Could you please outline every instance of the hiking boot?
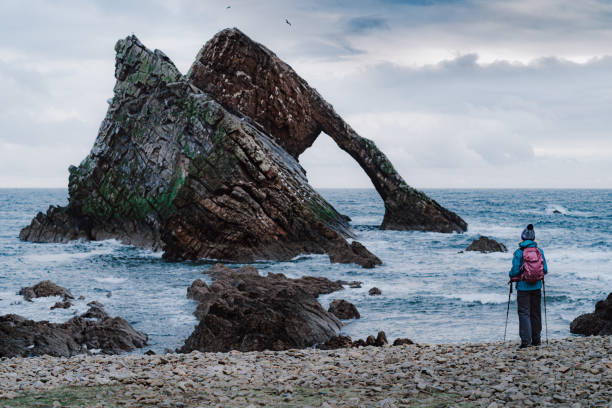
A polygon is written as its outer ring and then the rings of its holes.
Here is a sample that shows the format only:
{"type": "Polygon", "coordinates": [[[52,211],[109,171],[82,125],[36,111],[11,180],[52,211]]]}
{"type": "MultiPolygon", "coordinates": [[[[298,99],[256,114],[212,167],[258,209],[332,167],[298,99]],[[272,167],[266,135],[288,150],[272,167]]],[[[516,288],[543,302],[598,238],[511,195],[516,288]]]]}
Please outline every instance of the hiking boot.
{"type": "Polygon", "coordinates": [[[521,344],[518,348],[519,350],[524,349],[529,347],[529,344],[521,344]]]}
{"type": "Polygon", "coordinates": [[[530,345],[533,347],[537,347],[541,345],[541,342],[537,341],[539,342],[535,342],[530,345]]]}

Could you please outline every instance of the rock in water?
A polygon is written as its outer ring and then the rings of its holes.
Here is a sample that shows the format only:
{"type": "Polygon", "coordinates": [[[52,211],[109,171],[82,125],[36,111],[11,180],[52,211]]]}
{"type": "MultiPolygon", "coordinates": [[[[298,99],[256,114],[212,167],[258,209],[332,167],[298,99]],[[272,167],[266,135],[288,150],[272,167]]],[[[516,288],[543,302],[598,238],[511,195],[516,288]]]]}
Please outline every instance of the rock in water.
{"type": "Polygon", "coordinates": [[[262,125],[274,140],[295,158],[311,146],[322,131],[330,136],[338,146],[354,158],[365,171],[385,203],[385,213],[381,228],[399,230],[417,230],[447,232],[466,232],[467,224],[458,215],[444,208],[423,193],[407,185],[388,159],[371,140],[361,137],[338,115],[330,104],[289,66],[264,46],[253,41],[236,28],[221,31],[203,46],[188,73],[189,82],[207,92],[231,111],[243,113],[262,125]]]}
{"type": "Polygon", "coordinates": [[[105,354],[115,354],[143,347],[147,344],[147,335],[137,331],[125,320],[119,317],[111,318],[104,313],[104,317],[97,320],[86,318],[87,314],[75,317],[64,323],[58,324],[45,321],[33,321],[14,314],[0,316],[0,357],[29,357],[47,354],[53,356],[67,357],[78,354],[86,353],[90,350],[96,349],[105,354]]]}
{"type": "Polygon", "coordinates": [[[70,168],[69,185],[69,203],[67,207],[50,207],[46,214],[39,213],[20,234],[20,239],[38,242],[63,242],[75,239],[100,240],[114,238],[125,243],[155,249],[164,248],[164,258],[172,260],[212,258],[244,262],[260,259],[288,260],[302,253],[328,253],[336,262],[354,262],[369,268],[381,261],[358,244],[349,245],[345,238],[353,236],[348,221],[309,186],[303,168],[257,124],[237,111],[230,113],[206,93],[184,78],[167,56],[158,50],[150,51],[133,35],[116,43],[115,85],[114,94],[92,150],[79,166],[70,168]]]}
{"type": "Polygon", "coordinates": [[[340,319],[352,319],[354,318],[359,319],[360,315],[355,305],[345,300],[341,299],[334,299],[331,303],[329,307],[328,312],[333,314],[340,319]]]}
{"type": "Polygon", "coordinates": [[[584,314],[579,316],[570,323],[570,332],[575,334],[592,335],[612,335],[612,291],[605,300],[598,301],[595,306],[595,311],[592,313],[584,314]]]}
{"type": "Polygon", "coordinates": [[[475,240],[467,247],[466,251],[476,251],[485,253],[496,252],[507,252],[506,246],[486,236],[482,236],[475,240]]]}
{"type": "Polygon", "coordinates": [[[289,279],[281,274],[270,273],[266,276],[260,276],[253,267],[244,267],[237,270],[216,267],[211,275],[215,281],[209,286],[201,280],[196,280],[188,290],[188,296],[200,302],[194,315],[201,321],[179,351],[187,353],[196,350],[209,352],[276,350],[309,347],[318,343],[323,343],[336,334],[342,323],[333,315],[323,309],[313,294],[304,289],[304,281],[289,279]]]}
{"type": "Polygon", "coordinates": [[[62,296],[65,302],[68,299],[75,299],[68,290],[48,280],[44,280],[31,287],[25,287],[20,290],[17,294],[24,296],[26,301],[30,301],[34,298],[54,296],[62,296]]]}

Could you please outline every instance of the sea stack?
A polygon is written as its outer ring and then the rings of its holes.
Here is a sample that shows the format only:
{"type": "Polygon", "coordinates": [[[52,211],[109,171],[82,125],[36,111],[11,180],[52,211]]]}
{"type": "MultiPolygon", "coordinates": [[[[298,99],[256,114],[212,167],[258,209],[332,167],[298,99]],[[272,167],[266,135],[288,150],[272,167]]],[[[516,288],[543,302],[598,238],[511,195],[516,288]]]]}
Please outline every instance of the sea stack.
{"type": "Polygon", "coordinates": [[[236,29],[222,31],[206,44],[187,75],[183,76],[163,51],[149,50],[133,35],[117,42],[114,94],[92,150],[79,166],[70,166],[69,202],[66,207],[51,206],[46,214],[40,213],[20,233],[20,239],[37,242],[65,242],[76,239],[99,240],[113,238],[136,246],[164,250],[165,259],[174,260],[209,258],[245,262],[261,259],[288,260],[302,253],[328,253],[332,262],[356,263],[367,268],[380,264],[381,260],[357,242],[348,242],[354,235],[346,217],[341,215],[308,184],[305,173],[297,159],[323,130],[362,165],[385,201],[385,218],[382,228],[411,229],[447,232],[466,230],[465,222],[421,193],[408,187],[374,143],[357,135],[312,88],[274,54],[236,29]]]}

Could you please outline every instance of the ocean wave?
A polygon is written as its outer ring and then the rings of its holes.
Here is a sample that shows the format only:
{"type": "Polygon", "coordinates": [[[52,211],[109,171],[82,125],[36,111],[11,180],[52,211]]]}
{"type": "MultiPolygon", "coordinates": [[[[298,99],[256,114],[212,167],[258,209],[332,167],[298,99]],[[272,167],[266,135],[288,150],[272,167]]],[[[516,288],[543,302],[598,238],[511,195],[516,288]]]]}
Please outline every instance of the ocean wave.
{"type": "Polygon", "coordinates": [[[467,293],[463,294],[443,295],[446,299],[458,299],[464,302],[469,303],[492,304],[498,304],[507,302],[507,297],[505,294],[495,293],[467,293]]]}
{"type": "Polygon", "coordinates": [[[125,282],[128,278],[122,278],[113,276],[110,276],[106,277],[94,277],[94,280],[100,283],[111,283],[116,284],[125,282]]]}

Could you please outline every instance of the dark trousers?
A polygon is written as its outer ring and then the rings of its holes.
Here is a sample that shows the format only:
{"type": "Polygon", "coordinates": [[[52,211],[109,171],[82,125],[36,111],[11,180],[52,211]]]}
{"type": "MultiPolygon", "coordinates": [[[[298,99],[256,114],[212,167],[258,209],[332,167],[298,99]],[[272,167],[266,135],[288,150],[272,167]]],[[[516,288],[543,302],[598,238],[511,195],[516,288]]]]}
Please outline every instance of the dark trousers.
{"type": "Polygon", "coordinates": [[[521,344],[526,345],[534,344],[535,345],[540,344],[542,324],[541,323],[541,290],[534,290],[530,291],[517,291],[517,298],[519,322],[519,333],[521,340],[521,344]]]}

